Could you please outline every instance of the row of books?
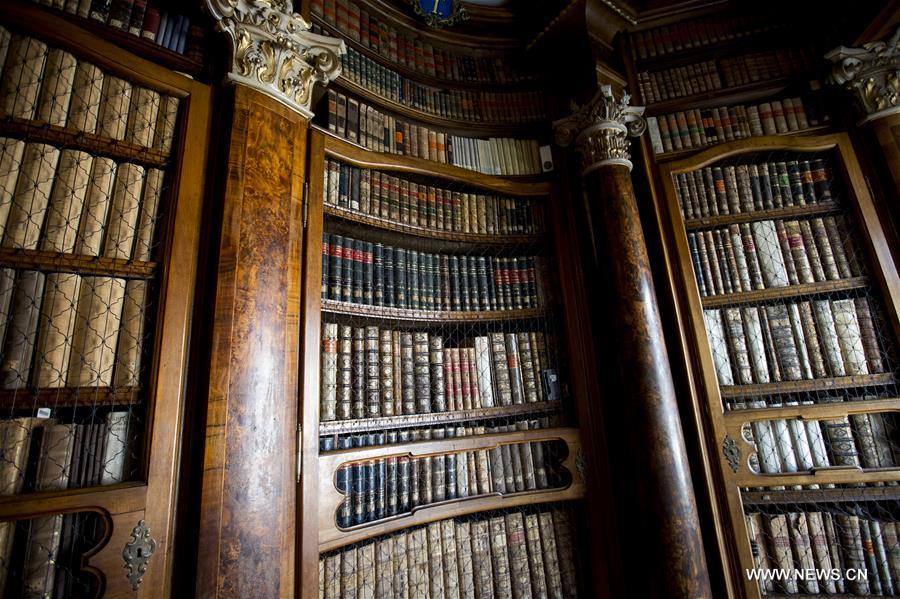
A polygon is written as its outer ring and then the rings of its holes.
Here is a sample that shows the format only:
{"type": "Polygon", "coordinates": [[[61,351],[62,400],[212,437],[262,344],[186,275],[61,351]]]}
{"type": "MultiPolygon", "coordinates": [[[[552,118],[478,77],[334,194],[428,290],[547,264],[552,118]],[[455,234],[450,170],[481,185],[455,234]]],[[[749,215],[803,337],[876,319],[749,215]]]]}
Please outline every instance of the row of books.
{"type": "Polygon", "coordinates": [[[118,163],[111,159],[72,149],[61,150],[51,145],[25,142],[10,138],[0,138],[0,237],[4,248],[70,253],[119,259],[147,261],[151,258],[164,175],[162,170],[144,167],[128,162],[118,163]]]}
{"type": "MultiPolygon", "coordinates": [[[[335,484],[338,491],[346,496],[336,512],[336,523],[342,529],[409,513],[416,508],[444,501],[495,494],[504,494],[557,488],[568,483],[567,475],[560,471],[560,460],[565,457],[567,449],[561,441],[536,442],[504,444],[489,450],[472,450],[418,457],[397,455],[344,465],[337,470],[335,484]]],[[[517,430],[512,426],[487,433],[517,430]]]]}
{"type": "Polygon", "coordinates": [[[688,219],[730,214],[746,213],[777,208],[807,205],[834,201],[831,176],[824,159],[794,160],[723,166],[707,167],[684,173],[674,175],[675,190],[683,216],[688,219]]]}
{"type": "Polygon", "coordinates": [[[774,135],[805,130],[820,125],[818,114],[808,115],[801,98],[795,97],[748,106],[737,106],[687,110],[648,118],[647,124],[653,150],[655,154],[702,147],[713,144],[765,135],[774,135]]]}
{"type": "Polygon", "coordinates": [[[707,60],[693,64],[652,71],[642,71],[637,74],[638,85],[644,102],[648,104],[764,81],[774,80],[809,71],[812,64],[808,55],[803,50],[790,48],[768,51],[717,60],[707,60]]]}
{"type": "Polygon", "coordinates": [[[805,380],[885,372],[885,366],[869,303],[864,296],[853,299],[804,301],[762,306],[751,306],[704,310],[704,317],[719,383],[724,386],[730,385],[805,380]]]}
{"type": "MultiPolygon", "coordinates": [[[[23,418],[0,421],[0,495],[12,495],[24,492],[60,490],[99,484],[115,484],[127,479],[130,474],[132,435],[129,412],[109,412],[104,419],[91,424],[62,424],[53,419],[23,418]]],[[[62,514],[32,519],[24,544],[24,558],[22,569],[23,597],[53,597],[62,550],[67,547],[64,523],[71,520],[62,514]]],[[[0,522],[0,594],[7,588],[11,561],[21,559],[14,555],[16,522],[0,522]]]]}
{"type": "Polygon", "coordinates": [[[632,58],[644,60],[687,50],[702,48],[722,42],[747,38],[780,28],[781,24],[764,22],[757,17],[748,15],[716,15],[703,18],[696,18],[660,27],[632,33],[632,58]]]}
{"type": "Polygon", "coordinates": [[[346,54],[342,55],[342,76],[378,95],[408,107],[438,116],[470,122],[508,123],[535,122],[547,117],[542,91],[499,92],[463,89],[451,89],[419,83],[383,66],[349,47],[346,54]]]}
{"type": "Polygon", "coordinates": [[[153,42],[170,50],[183,54],[188,50],[189,38],[202,37],[202,30],[198,27],[191,28],[189,16],[173,13],[165,10],[156,2],[144,0],[31,0],[37,3],[52,7],[83,18],[90,18],[120,30],[153,42]]]}
{"type": "Polygon", "coordinates": [[[402,444],[418,441],[488,434],[486,430],[500,430],[496,427],[513,425],[524,430],[544,429],[562,425],[559,412],[539,417],[528,414],[475,419],[449,425],[383,429],[364,428],[364,432],[320,434],[320,453],[326,453],[346,449],[402,444]]]}
{"type": "Polygon", "coordinates": [[[780,580],[769,579],[759,581],[762,594],[776,593],[797,594],[847,594],[861,596],[896,595],[900,590],[900,545],[898,541],[898,523],[892,520],[864,515],[861,510],[852,507],[848,510],[797,512],[778,514],[749,513],[745,515],[756,567],[763,569],[781,569],[790,575],[780,580]],[[806,569],[822,574],[818,576],[800,577],[795,573],[806,569]]]}
{"type": "Polygon", "coordinates": [[[38,122],[98,135],[106,139],[126,142],[170,154],[180,100],[106,73],[100,68],[58,48],[52,48],[36,38],[13,34],[0,26],[0,63],[3,67],[0,82],[0,116],[38,122]]]}
{"type": "Polygon", "coordinates": [[[769,220],[730,225],[726,228],[687,233],[698,288],[703,297],[817,282],[832,281],[860,276],[864,273],[853,248],[846,248],[843,243],[849,243],[848,231],[842,215],[804,220],[769,220]]]}
{"type": "Polygon", "coordinates": [[[52,418],[23,417],[0,421],[0,495],[14,495],[26,492],[85,487],[99,484],[106,485],[121,482],[130,475],[131,451],[133,431],[129,429],[131,414],[127,411],[113,411],[89,423],[61,423],[52,418]]]}
{"type": "Polygon", "coordinates": [[[385,329],[373,326],[359,327],[326,323],[322,328],[321,390],[320,419],[325,421],[464,410],[550,401],[559,398],[555,386],[555,373],[549,361],[547,338],[543,332],[494,333],[459,342],[460,347],[446,347],[443,335],[385,329]]]}
{"type": "Polygon", "coordinates": [[[538,510],[520,508],[493,515],[443,520],[340,550],[319,557],[320,599],[337,599],[344,597],[388,598],[413,597],[424,599],[447,597],[578,597],[580,585],[576,564],[575,515],[566,507],[545,507],[538,510]]]}
{"type": "Polygon", "coordinates": [[[329,89],[327,123],[330,132],[373,151],[410,156],[476,171],[486,174],[505,175],[530,175],[542,173],[542,168],[538,141],[509,138],[499,138],[477,139],[448,134],[397,119],[353,98],[329,89]]]}
{"type": "Polygon", "coordinates": [[[365,7],[351,0],[312,0],[311,5],[312,15],[387,60],[428,76],[451,82],[494,83],[515,83],[533,80],[534,77],[528,69],[517,68],[517,63],[509,54],[501,56],[480,56],[474,53],[464,54],[437,47],[420,37],[413,31],[400,31],[389,21],[368,12],[365,7]]]}
{"type": "Polygon", "coordinates": [[[68,273],[47,273],[31,270],[0,269],[0,337],[3,341],[0,357],[0,389],[80,387],[137,387],[140,379],[148,281],[136,279],[128,280],[103,276],[85,276],[68,273]]]}
{"type": "Polygon", "coordinates": [[[419,183],[378,171],[356,167],[326,158],[325,179],[325,203],[396,223],[424,227],[434,230],[479,234],[533,234],[544,230],[543,211],[536,201],[489,194],[450,190],[419,183]]]}
{"type": "Polygon", "coordinates": [[[501,311],[536,308],[542,305],[543,290],[538,283],[539,258],[533,256],[507,257],[436,254],[388,246],[326,233],[323,240],[323,258],[322,281],[323,298],[364,305],[406,309],[452,311],[501,311]]]}
{"type": "MultiPolygon", "coordinates": [[[[750,421],[752,437],[757,447],[758,471],[771,474],[780,473],[809,472],[815,469],[836,466],[846,466],[868,468],[881,468],[896,467],[899,448],[894,440],[896,427],[891,414],[873,413],[869,414],[855,414],[826,420],[792,419],[750,421]]],[[[731,406],[735,409],[749,409],[798,405],[790,402],[773,404],[758,400],[751,402],[737,402],[731,406]]],[[[809,488],[820,488],[817,483],[809,488]]],[[[824,487],[834,487],[832,483],[824,487]]]]}

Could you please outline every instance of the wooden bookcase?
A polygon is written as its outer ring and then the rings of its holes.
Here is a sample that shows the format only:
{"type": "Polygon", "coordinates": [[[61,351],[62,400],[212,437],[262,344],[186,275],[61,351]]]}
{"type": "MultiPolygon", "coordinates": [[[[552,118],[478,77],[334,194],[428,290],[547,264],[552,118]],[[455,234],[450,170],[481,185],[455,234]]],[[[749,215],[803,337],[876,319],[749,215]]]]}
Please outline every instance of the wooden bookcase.
{"type": "MultiPolygon", "coordinates": [[[[647,104],[646,116],[661,122],[668,115],[701,111],[716,120],[695,125],[682,121],[669,130],[685,144],[670,143],[662,152],[646,134],[641,138],[641,158],[653,201],[648,207],[655,222],[670,313],[673,368],[688,399],[683,404],[703,458],[694,472],[706,490],[710,525],[729,597],[754,597],[814,591],[801,580],[796,589],[748,581],[747,568],[821,567],[820,556],[838,554],[836,567],[846,568],[844,541],[892,551],[892,537],[870,534],[887,521],[891,527],[898,517],[894,488],[897,470],[892,461],[871,462],[876,436],[886,450],[897,442],[896,431],[882,423],[880,435],[864,433],[872,422],[890,423],[896,408],[896,365],[887,357],[883,368],[861,372],[820,372],[768,380],[737,380],[746,373],[733,372],[735,385],[719,381],[704,312],[716,311],[722,317],[739,309],[737,324],[748,342],[746,309],[767,318],[765,310],[817,301],[862,298],[881,315],[875,330],[880,349],[890,355],[897,340],[897,276],[886,231],[881,227],[849,137],[836,132],[815,70],[647,103],[640,93],[638,73],[693,65],[715,56],[717,60],[787,43],[811,49],[824,41],[779,36],[787,23],[763,19],[756,30],[722,26],[718,39],[703,45],[676,36],[681,28],[695,29],[700,19],[733,19],[726,11],[714,10],[693,20],[651,25],[623,36],[621,47],[630,86],[638,102],[647,104]],[[761,221],[809,223],[836,218],[847,221],[840,240],[855,251],[861,270],[825,278],[815,275],[783,286],[759,285],[710,280],[717,265],[734,270],[726,244],[729,226],[752,227],[761,221]],[[757,206],[763,210],[713,211],[711,206],[684,213],[679,202],[695,196],[699,203],[704,169],[816,158],[825,159],[837,193],[821,202],[757,206]],[[800,96],[811,123],[752,131],[748,107],[800,96]],[[808,540],[830,519],[833,525],[840,514],[842,527],[836,525],[837,545],[825,552],[808,540]],[[840,446],[829,437],[837,421],[845,423],[857,459],[835,456],[840,446]],[[728,107],[728,117],[747,121],[742,134],[724,136],[715,107],[728,107]],[[699,235],[724,230],[721,247],[707,244],[710,271],[700,257],[699,235]],[[664,51],[642,56],[638,46],[653,36],[664,51]],[[776,533],[784,521],[808,535],[776,533]],[[786,562],[774,559],[787,546],[786,562]],[[698,125],[710,139],[698,139],[698,125]]],[[[727,324],[723,319],[723,341],[732,367],[737,361],[727,324]]],[[[845,584],[847,596],[868,594],[845,584]]],[[[821,592],[836,592],[842,589],[820,587],[821,592]]],[[[808,337],[795,338],[795,349],[808,337]]],[[[707,200],[718,201],[712,189],[707,200]]],[[[740,359],[750,356],[746,346],[740,359]]],[[[863,567],[877,568],[877,560],[863,567]]],[[[809,247],[808,236],[799,245],[809,247]]],[[[794,259],[781,251],[784,261],[794,259]]]]}
{"type": "MultiPolygon", "coordinates": [[[[855,417],[868,414],[890,414],[898,411],[896,365],[892,356],[900,328],[900,279],[848,137],[842,133],[811,137],[765,137],[726,144],[662,166],[660,176],[665,195],[660,210],[666,220],[664,226],[672,232],[670,272],[678,279],[677,300],[684,308],[681,316],[698,409],[707,439],[707,458],[720,479],[722,546],[738,595],[758,598],[761,589],[744,575],[745,569],[757,567],[756,553],[771,553],[761,535],[751,540],[744,514],[761,513],[769,518],[798,513],[858,514],[872,520],[895,521],[897,493],[892,484],[900,478],[900,470],[892,463],[866,464],[866,443],[855,417]],[[731,308],[788,306],[805,301],[835,301],[862,297],[872,308],[883,365],[870,373],[827,373],[833,376],[803,376],[793,380],[762,383],[754,381],[750,384],[723,385],[717,375],[714,353],[723,349],[710,340],[710,325],[704,322],[704,312],[724,306],[731,308]],[[858,247],[867,276],[702,297],[688,239],[690,232],[737,222],[758,222],[773,219],[811,218],[838,213],[847,218],[849,234],[844,240],[847,248],[858,247]],[[835,202],[814,203],[798,207],[744,212],[710,219],[684,220],[679,203],[683,199],[676,190],[675,177],[706,167],[778,159],[782,156],[805,159],[815,156],[827,159],[832,174],[835,202]],[[828,450],[824,465],[814,451],[801,454],[797,437],[781,438],[786,429],[770,428],[781,459],[777,473],[760,463],[767,459],[759,422],[803,422],[811,447],[819,434],[828,450]],[[813,433],[823,421],[830,425],[850,421],[856,451],[861,455],[855,465],[835,461],[836,441],[823,425],[821,433],[813,433]],[[783,456],[786,447],[793,448],[798,464],[787,469],[783,456]],[[749,405],[760,400],[759,409],[749,405]]],[[[796,560],[806,559],[795,539],[790,540],[796,560]]],[[[876,438],[892,447],[896,433],[887,427],[888,438],[876,438]]],[[[745,312],[741,313],[748,346],[751,340],[745,312]]],[[[801,334],[808,352],[817,341],[801,334]]],[[[731,361],[737,360],[734,345],[727,346],[731,361]]],[[[824,328],[816,318],[820,346],[824,328]]],[[[777,587],[769,590],[768,596],[781,592],[777,587]]],[[[841,341],[841,353],[846,357],[845,341],[841,341]]]]}
{"type": "MultiPolygon", "coordinates": [[[[297,509],[305,521],[299,526],[298,585],[301,596],[315,596],[328,579],[327,564],[335,556],[372,550],[372,543],[424,531],[430,524],[485,520],[495,515],[548,513],[555,505],[568,506],[586,496],[581,443],[575,413],[589,386],[584,354],[575,349],[584,342],[573,318],[556,318],[575,313],[581,291],[574,279],[557,282],[558,256],[569,249],[563,241],[571,224],[565,208],[553,200],[555,189],[547,175],[493,176],[417,156],[377,152],[336,135],[325,122],[310,127],[307,234],[303,252],[302,348],[299,421],[301,470],[297,509]],[[439,338],[443,357],[456,348],[471,348],[475,337],[496,333],[547,332],[549,363],[542,367],[560,375],[558,398],[547,398],[539,382],[530,400],[502,406],[495,390],[495,405],[409,411],[399,406],[394,413],[330,419],[323,418],[323,334],[327,324],[429,334],[439,338]],[[398,308],[333,299],[321,273],[330,266],[323,256],[323,238],[341,237],[432,254],[479,257],[536,256],[545,265],[537,270],[537,304],[464,310],[443,305],[440,309],[398,308]],[[522,446],[554,448],[546,463],[557,477],[554,483],[517,490],[472,488],[467,495],[426,502],[349,523],[339,518],[343,506],[355,501],[352,485],[344,489],[344,476],[353,477],[353,467],[402,461],[466,460],[467,452],[484,455],[484,475],[488,475],[489,452],[521,451],[522,446]],[[497,196],[515,206],[536,210],[535,229],[500,233],[446,224],[443,228],[381,212],[375,214],[329,198],[329,164],[347,169],[347,186],[352,168],[425,186],[456,192],[497,196]],[[513,425],[531,421],[527,429],[479,433],[471,428],[513,425]],[[462,427],[471,429],[465,436],[453,436],[462,427]],[[416,439],[417,430],[429,431],[416,439]]],[[[391,100],[343,74],[332,86],[334,90],[401,120],[442,132],[475,138],[535,136],[535,124],[468,119],[440,114],[391,100]]],[[[510,42],[422,28],[383,2],[360,3],[368,14],[398,31],[453,55],[472,58],[508,56],[514,46],[510,42]]],[[[537,85],[523,80],[500,83],[450,81],[397,62],[346,35],[307,5],[304,12],[324,33],[344,39],[350,48],[381,68],[413,82],[468,93],[526,93],[537,85]]],[[[327,97],[316,112],[320,118],[328,115],[327,97]]],[[[434,385],[434,361],[428,374],[434,385]]]]}
{"type": "MultiPolygon", "coordinates": [[[[23,582],[22,550],[29,545],[27,520],[46,521],[55,515],[66,515],[62,537],[76,538],[76,546],[62,556],[44,548],[66,570],[85,581],[66,591],[109,596],[155,596],[168,594],[171,587],[176,488],[186,392],[186,372],[191,328],[210,113],[210,88],[120,47],[98,27],[83,28],[62,15],[30,3],[9,1],[0,6],[0,24],[14,34],[40,40],[50,48],[69,52],[78,62],[97,66],[107,79],[113,76],[179,102],[170,148],[146,147],[130,141],[15,117],[0,119],[0,137],[50,145],[64,151],[83,151],[91,156],[163,171],[163,185],[157,215],[144,203],[148,247],[118,252],[103,251],[100,256],[81,253],[49,251],[35,243],[34,248],[4,245],[0,265],[7,272],[73,273],[80,276],[111,277],[110,281],[147,281],[146,304],[138,305],[138,317],[144,327],[135,340],[141,366],[134,385],[113,384],[72,387],[68,379],[62,386],[36,387],[30,379],[0,392],[4,420],[23,417],[51,418],[62,425],[102,424],[109,410],[126,411],[131,417],[124,448],[133,463],[114,478],[123,482],[71,488],[76,468],[70,463],[56,464],[67,483],[54,484],[53,489],[0,496],[0,525],[15,538],[12,562],[4,565],[7,593],[20,593],[23,582]],[[133,561],[135,578],[130,581],[123,553],[141,521],[148,528],[155,547],[144,572],[133,561]],[[79,534],[66,529],[73,515],[94,514],[79,534]]],[[[101,224],[106,231],[127,222],[123,212],[101,224]]],[[[4,473],[12,474],[11,447],[5,446],[4,473]]],[[[77,227],[81,212],[65,223],[77,227]]],[[[29,463],[43,459],[33,450],[29,463]]],[[[105,350],[122,351],[123,343],[105,350]]]]}

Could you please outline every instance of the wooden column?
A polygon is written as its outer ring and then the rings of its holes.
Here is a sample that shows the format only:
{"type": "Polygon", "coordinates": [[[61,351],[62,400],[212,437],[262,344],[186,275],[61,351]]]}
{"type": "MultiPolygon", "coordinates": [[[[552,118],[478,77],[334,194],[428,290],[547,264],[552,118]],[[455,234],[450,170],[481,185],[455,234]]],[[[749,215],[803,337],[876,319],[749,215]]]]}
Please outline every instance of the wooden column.
{"type": "Polygon", "coordinates": [[[877,138],[895,186],[895,197],[900,197],[900,111],[873,121],[869,124],[877,138]]]}
{"type": "Polygon", "coordinates": [[[687,455],[647,252],[630,175],[626,135],[630,126],[640,122],[640,110],[627,106],[627,97],[618,100],[605,85],[596,98],[572,117],[556,123],[558,139],[565,145],[574,141],[582,160],[582,183],[596,256],[609,256],[609,264],[596,265],[595,272],[611,272],[609,284],[616,299],[612,313],[596,314],[597,318],[609,318],[614,337],[599,342],[612,344],[618,357],[620,380],[615,381],[616,420],[610,423],[620,431],[626,445],[610,448],[624,450],[624,455],[610,455],[611,461],[627,460],[631,477],[617,481],[626,500],[618,502],[622,534],[639,541],[640,554],[624,555],[626,579],[641,581],[637,598],[698,599],[711,597],[698,515],[687,455]]]}
{"type": "MultiPolygon", "coordinates": [[[[300,334],[301,247],[305,228],[303,209],[308,129],[315,84],[326,84],[339,75],[344,42],[309,32],[311,25],[291,10],[291,3],[262,0],[206,0],[205,5],[231,43],[231,63],[227,79],[236,83],[222,203],[222,223],[212,340],[199,532],[196,596],[206,598],[295,597],[298,544],[309,545],[309,534],[302,541],[296,512],[298,485],[298,385],[300,334]]],[[[304,564],[304,576],[311,568],[304,564]]]]}
{"type": "Polygon", "coordinates": [[[225,189],[212,348],[200,530],[197,597],[292,597],[294,593],[296,426],[299,329],[299,296],[302,193],[308,120],[273,99],[240,85],[236,88],[225,189]]]}

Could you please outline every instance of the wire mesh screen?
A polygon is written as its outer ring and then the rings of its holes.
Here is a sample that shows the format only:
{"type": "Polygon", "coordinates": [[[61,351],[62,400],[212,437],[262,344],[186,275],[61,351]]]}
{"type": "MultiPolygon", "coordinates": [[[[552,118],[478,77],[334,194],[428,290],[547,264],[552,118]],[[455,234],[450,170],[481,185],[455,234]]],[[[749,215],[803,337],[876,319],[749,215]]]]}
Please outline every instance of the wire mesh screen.
{"type": "MultiPolygon", "coordinates": [[[[826,419],[793,418],[789,419],[755,420],[746,424],[743,430],[745,439],[756,445],[756,459],[751,459],[751,467],[757,472],[769,474],[807,472],[829,467],[856,467],[865,469],[892,468],[897,467],[900,456],[900,437],[898,433],[897,413],[874,412],[848,415],[826,419]]],[[[885,485],[898,486],[897,481],[871,483],[880,486],[885,485]]],[[[823,488],[835,488],[835,484],[825,484],[823,488]]],[[[807,487],[817,489],[821,486],[815,484],[807,487]]]]}
{"type": "Polygon", "coordinates": [[[745,516],[755,562],[748,570],[748,575],[756,579],[763,594],[778,594],[879,596],[900,594],[900,546],[898,542],[897,501],[887,502],[855,501],[806,505],[753,505],[745,516]],[[778,572],[779,576],[764,576],[765,572],[778,572]]]}
{"type": "Polygon", "coordinates": [[[441,453],[422,457],[410,457],[403,454],[342,465],[335,475],[335,488],[345,496],[336,514],[337,526],[344,528],[410,513],[418,507],[455,499],[567,487],[571,481],[571,474],[560,466],[569,453],[566,444],[560,441],[542,441],[538,442],[503,444],[491,449],[441,453]]]}
{"type": "Polygon", "coordinates": [[[894,334],[886,319],[880,295],[869,276],[868,258],[861,246],[859,228],[845,198],[846,191],[834,174],[838,167],[831,153],[793,154],[780,152],[729,161],[675,176],[674,181],[687,227],[695,278],[704,304],[704,321],[725,408],[734,409],[897,396],[896,373],[898,367],[894,334]]]}
{"type": "MultiPolygon", "coordinates": [[[[45,42],[0,28],[0,332],[0,494],[7,495],[112,484],[140,478],[141,466],[158,292],[158,277],[169,182],[170,159],[180,100],[133,83],[45,42]]],[[[77,576],[46,574],[46,591],[38,592],[27,568],[13,568],[20,553],[11,553],[13,545],[5,544],[0,560],[9,570],[6,590],[26,596],[76,596],[77,576]]],[[[77,549],[85,530],[81,517],[67,514],[8,526],[28,548],[34,535],[50,534],[77,549]]],[[[34,551],[28,555],[45,555],[52,570],[58,564],[52,553],[34,551]]]]}
{"type": "Polygon", "coordinates": [[[576,597],[584,592],[579,561],[578,539],[575,528],[581,507],[558,503],[482,513],[472,516],[443,520],[352,545],[321,555],[319,563],[319,596],[328,599],[343,597],[396,597],[425,599],[439,597],[576,597]]]}
{"type": "Polygon", "coordinates": [[[94,597],[100,590],[100,580],[79,568],[81,556],[97,546],[107,533],[102,519],[97,513],[83,512],[52,515],[26,520],[0,523],[0,547],[5,557],[0,567],[0,584],[5,587],[4,598],[13,599],[36,597],[59,598],[83,598],[94,597]]]}
{"type": "Polygon", "coordinates": [[[673,181],[686,225],[695,280],[704,306],[703,320],[725,411],[747,413],[741,434],[756,450],[749,457],[750,470],[759,474],[757,486],[742,488],[742,501],[755,564],[744,564],[746,577],[765,594],[892,595],[900,591],[895,570],[900,554],[895,526],[898,514],[893,481],[877,481],[879,470],[896,469],[900,446],[895,413],[870,404],[837,411],[827,417],[796,417],[806,406],[898,398],[896,338],[864,247],[862,230],[839,174],[842,170],[834,152],[798,153],[777,151],[742,156],[674,176],[673,181]],[[787,417],[753,418],[753,409],[784,408],[787,417]],[[791,474],[815,474],[818,482],[792,485],[791,474]]]}
{"type": "MultiPolygon", "coordinates": [[[[328,160],[325,174],[326,231],[323,242],[322,298],[323,308],[320,413],[323,434],[356,431],[382,433],[377,442],[391,442],[385,433],[430,422],[438,424],[518,415],[520,423],[543,412],[557,411],[565,389],[559,382],[558,335],[547,310],[555,302],[541,201],[491,195],[443,181],[371,171],[328,160]]],[[[338,447],[338,439],[323,441],[323,450],[338,447]]]]}

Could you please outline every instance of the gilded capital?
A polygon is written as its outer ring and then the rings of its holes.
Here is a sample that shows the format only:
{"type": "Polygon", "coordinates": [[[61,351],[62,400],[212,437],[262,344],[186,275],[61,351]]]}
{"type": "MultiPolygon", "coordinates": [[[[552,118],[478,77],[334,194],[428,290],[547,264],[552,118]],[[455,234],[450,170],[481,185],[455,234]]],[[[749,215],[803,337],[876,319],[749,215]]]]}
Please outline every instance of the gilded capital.
{"type": "Polygon", "coordinates": [[[834,84],[842,86],[851,93],[863,116],[862,123],[900,112],[900,28],[889,41],[868,43],[859,48],[849,48],[841,46],[831,51],[824,57],[834,63],[829,81],[834,84]]]}
{"type": "Polygon", "coordinates": [[[346,52],[344,41],[309,32],[311,25],[300,15],[293,12],[291,0],[206,0],[207,9],[217,21],[217,29],[227,34],[231,42],[232,61],[228,79],[236,83],[248,86],[279,101],[308,119],[312,118],[313,87],[318,83],[326,85],[341,73],[340,55],[346,52]]]}
{"type": "Polygon", "coordinates": [[[631,170],[633,165],[630,159],[628,136],[635,137],[641,135],[647,126],[643,118],[644,107],[629,106],[630,96],[625,92],[617,99],[610,86],[604,84],[590,102],[575,110],[572,115],[554,122],[555,142],[564,147],[574,144],[581,158],[582,174],[586,174],[600,167],[608,165],[622,165],[631,170]]]}

